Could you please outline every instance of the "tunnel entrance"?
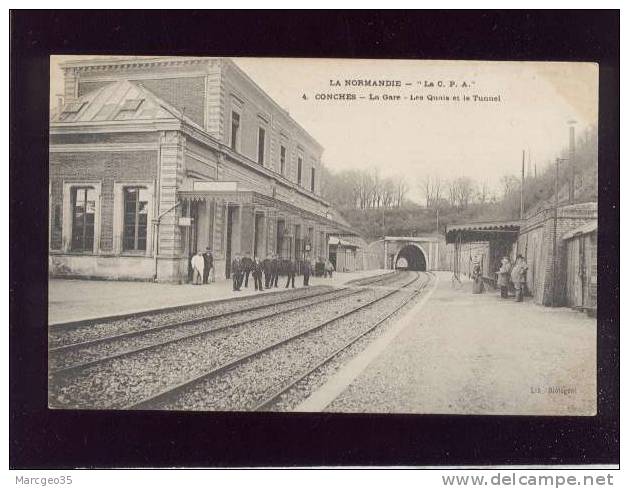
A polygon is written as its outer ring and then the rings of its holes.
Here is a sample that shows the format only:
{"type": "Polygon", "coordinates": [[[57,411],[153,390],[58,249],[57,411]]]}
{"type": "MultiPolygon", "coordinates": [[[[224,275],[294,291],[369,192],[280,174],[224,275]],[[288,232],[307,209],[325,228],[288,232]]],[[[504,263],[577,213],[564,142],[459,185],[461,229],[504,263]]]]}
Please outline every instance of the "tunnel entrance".
{"type": "Polygon", "coordinates": [[[423,253],[419,247],[412,245],[406,245],[398,253],[395,265],[395,269],[418,271],[426,271],[426,260],[423,253]]]}

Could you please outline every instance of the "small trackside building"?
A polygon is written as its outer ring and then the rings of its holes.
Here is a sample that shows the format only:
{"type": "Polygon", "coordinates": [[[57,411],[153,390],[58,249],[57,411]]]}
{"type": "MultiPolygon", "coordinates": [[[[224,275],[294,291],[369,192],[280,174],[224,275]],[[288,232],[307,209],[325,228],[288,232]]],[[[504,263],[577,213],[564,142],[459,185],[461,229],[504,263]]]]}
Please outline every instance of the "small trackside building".
{"type": "Polygon", "coordinates": [[[189,281],[189,260],[196,251],[211,248],[215,257],[217,277],[230,275],[229,265],[235,253],[263,257],[276,253],[285,259],[318,261],[328,256],[328,237],[357,235],[346,223],[335,221],[333,208],[320,196],[321,158],[324,149],[231,60],[219,58],[144,58],[75,61],[64,63],[64,103],[51,115],[49,159],[49,271],[51,276],[160,281],[181,283],[189,281]]]}
{"type": "Polygon", "coordinates": [[[446,239],[449,246],[448,252],[452,269],[455,275],[462,274],[470,275],[473,261],[481,264],[484,281],[495,284],[501,257],[507,256],[514,260],[519,253],[528,261],[527,288],[535,303],[547,306],[567,306],[590,311],[596,311],[597,202],[581,203],[541,207],[528,214],[523,220],[457,224],[446,226],[446,239]]]}

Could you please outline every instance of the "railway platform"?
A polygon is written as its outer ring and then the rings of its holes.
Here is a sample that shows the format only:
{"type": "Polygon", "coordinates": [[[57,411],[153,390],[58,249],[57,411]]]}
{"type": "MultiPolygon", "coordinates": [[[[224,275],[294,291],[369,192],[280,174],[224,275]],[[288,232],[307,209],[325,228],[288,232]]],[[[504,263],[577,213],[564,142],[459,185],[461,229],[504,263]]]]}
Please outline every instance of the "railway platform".
{"type": "Polygon", "coordinates": [[[296,411],[490,415],[596,415],[596,320],[567,308],[549,308],[536,305],[531,302],[517,303],[512,299],[500,299],[499,294],[489,290],[479,296],[471,293],[471,281],[466,282],[459,288],[452,288],[450,272],[436,272],[436,282],[421,301],[392,328],[391,333],[383,336],[345,365],[297,407],[296,411]]]}
{"type": "MultiPolygon", "coordinates": [[[[128,314],[162,309],[182,305],[188,305],[258,294],[254,289],[253,280],[250,276],[249,287],[237,292],[232,291],[232,280],[219,280],[209,285],[199,285],[185,284],[181,285],[146,282],[107,281],[74,279],[49,279],[48,324],[87,320],[116,315],[128,314]]],[[[334,273],[333,279],[310,276],[310,286],[324,285],[341,286],[351,281],[388,272],[388,270],[366,270],[356,272],[334,273]]],[[[288,289],[284,288],[286,277],[280,277],[278,289],[271,289],[263,293],[280,293],[288,289]]],[[[295,287],[302,287],[303,279],[299,275],[295,281],[295,287]]]]}

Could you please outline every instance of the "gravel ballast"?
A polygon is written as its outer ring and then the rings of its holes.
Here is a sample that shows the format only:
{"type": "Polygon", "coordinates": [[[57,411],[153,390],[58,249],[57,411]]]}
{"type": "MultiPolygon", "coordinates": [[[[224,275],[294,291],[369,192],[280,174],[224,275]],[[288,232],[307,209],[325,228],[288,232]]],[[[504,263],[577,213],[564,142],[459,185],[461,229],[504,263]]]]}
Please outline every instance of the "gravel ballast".
{"type": "Polygon", "coordinates": [[[349,316],[340,319],[290,342],[254,357],[218,376],[202,382],[186,390],[173,401],[157,404],[154,408],[176,410],[251,410],[282,386],[316,366],[325,358],[366,330],[398,307],[412,291],[407,290],[392,295],[349,316]]]}
{"type": "Polygon", "coordinates": [[[217,331],[212,334],[183,340],[153,349],[106,361],[77,373],[50,379],[49,400],[51,407],[68,408],[121,408],[185,380],[230,361],[235,358],[313,326],[340,313],[357,307],[362,302],[372,300],[377,296],[384,295],[387,291],[375,287],[362,290],[354,296],[330,300],[301,311],[288,312],[279,318],[254,320],[243,326],[217,331]]]}

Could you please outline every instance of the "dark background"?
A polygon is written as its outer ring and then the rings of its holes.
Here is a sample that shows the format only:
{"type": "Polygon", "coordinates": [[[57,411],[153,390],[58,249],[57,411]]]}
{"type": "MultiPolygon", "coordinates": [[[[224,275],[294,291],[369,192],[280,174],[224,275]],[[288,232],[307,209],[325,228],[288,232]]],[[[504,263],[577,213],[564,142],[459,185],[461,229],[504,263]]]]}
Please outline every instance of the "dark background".
{"type": "Polygon", "coordinates": [[[11,11],[10,126],[10,466],[14,468],[349,465],[558,464],[619,463],[619,11],[392,11],[276,12],[174,11],[11,11]],[[464,416],[414,415],[285,414],[52,411],[47,409],[47,282],[49,54],[203,55],[503,60],[595,61],[600,66],[599,178],[599,281],[604,293],[598,295],[598,416],[592,417],[464,416]]]}

